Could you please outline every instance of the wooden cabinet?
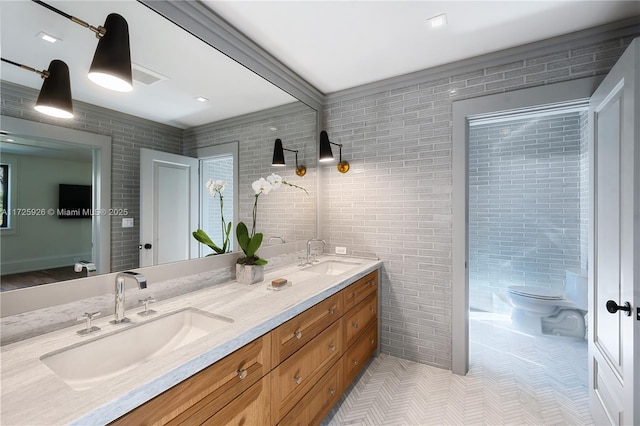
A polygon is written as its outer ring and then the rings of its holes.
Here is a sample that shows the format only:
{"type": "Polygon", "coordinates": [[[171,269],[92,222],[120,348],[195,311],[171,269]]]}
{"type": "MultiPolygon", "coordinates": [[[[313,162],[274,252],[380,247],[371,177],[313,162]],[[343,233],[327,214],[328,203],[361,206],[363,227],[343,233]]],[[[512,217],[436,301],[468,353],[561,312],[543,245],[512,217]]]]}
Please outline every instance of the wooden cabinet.
{"type": "Polygon", "coordinates": [[[273,330],[272,333],[272,360],[274,365],[278,365],[316,336],[330,325],[341,317],[343,313],[343,299],[341,293],[337,293],[325,300],[319,303],[273,330]]]}
{"type": "Polygon", "coordinates": [[[373,353],[376,351],[378,343],[377,319],[371,324],[361,333],[356,341],[346,352],[342,359],[345,377],[344,378],[346,384],[351,383],[364,366],[373,353]]]}
{"type": "Polygon", "coordinates": [[[341,397],[344,390],[359,373],[378,346],[378,271],[376,270],[259,338],[111,423],[115,425],[228,425],[305,425],[320,424],[341,397]]]}
{"type": "Polygon", "coordinates": [[[345,335],[344,346],[347,350],[355,341],[358,337],[372,322],[376,320],[378,311],[378,303],[377,292],[374,292],[366,297],[365,299],[349,311],[343,318],[344,324],[344,337],[345,335]]]}
{"type": "Polygon", "coordinates": [[[344,309],[346,313],[348,311],[373,292],[377,290],[378,278],[378,269],[369,274],[350,285],[342,291],[344,303],[344,309]]]}
{"type": "Polygon", "coordinates": [[[185,422],[192,424],[201,424],[268,373],[271,369],[271,334],[266,334],[168,390],[116,420],[111,424],[118,425],[150,425],[179,424],[185,422]]]}
{"type": "Polygon", "coordinates": [[[342,355],[342,344],[343,334],[341,321],[336,321],[306,345],[274,369],[272,373],[272,401],[271,406],[273,423],[277,423],[286,413],[290,411],[324,374],[342,355]]]}
{"type": "Polygon", "coordinates": [[[270,387],[270,374],[260,380],[222,409],[201,423],[188,420],[184,424],[189,426],[199,424],[214,426],[226,425],[241,426],[267,425],[270,417],[269,397],[270,387]]]}
{"type": "Polygon", "coordinates": [[[337,362],[331,368],[279,423],[279,425],[296,425],[301,426],[316,425],[320,425],[324,419],[334,406],[340,399],[344,390],[343,377],[343,362],[337,362]]]}

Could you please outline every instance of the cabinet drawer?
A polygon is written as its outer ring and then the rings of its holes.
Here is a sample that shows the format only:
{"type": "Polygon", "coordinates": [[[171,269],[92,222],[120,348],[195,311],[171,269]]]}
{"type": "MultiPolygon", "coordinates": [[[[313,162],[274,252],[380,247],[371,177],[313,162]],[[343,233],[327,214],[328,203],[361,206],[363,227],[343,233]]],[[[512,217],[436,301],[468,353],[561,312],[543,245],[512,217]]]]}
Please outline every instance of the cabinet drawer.
{"type": "Polygon", "coordinates": [[[342,321],[336,321],[328,328],[273,370],[272,385],[272,404],[271,408],[273,423],[277,423],[313,386],[340,357],[342,353],[342,321]]]}
{"type": "Polygon", "coordinates": [[[377,292],[372,293],[366,299],[356,306],[344,316],[344,348],[347,349],[353,344],[369,325],[376,320],[378,312],[378,303],[377,292]]]}
{"type": "Polygon", "coordinates": [[[342,296],[338,293],[321,302],[278,327],[272,331],[272,354],[273,366],[282,362],[342,316],[343,313],[342,296]]]}
{"type": "Polygon", "coordinates": [[[194,423],[201,423],[223,407],[269,372],[271,368],[271,343],[270,334],[266,334],[191,377],[182,382],[135,409],[112,423],[116,425],[148,425],[179,424],[183,422],[194,423]]]}
{"type": "Polygon", "coordinates": [[[343,381],[343,362],[337,362],[285,417],[281,420],[280,425],[296,425],[300,426],[315,425],[320,425],[332,408],[339,400],[342,394],[344,386],[343,381]]]}
{"type": "Polygon", "coordinates": [[[343,358],[343,366],[345,377],[345,383],[350,384],[360,371],[377,348],[378,342],[378,338],[377,321],[374,321],[362,334],[352,347],[348,349],[343,358]]]}
{"type": "Polygon", "coordinates": [[[346,312],[365,298],[375,290],[377,289],[378,277],[378,269],[369,274],[350,285],[340,293],[343,294],[344,308],[345,312],[346,312]]]}
{"type": "MultiPolygon", "coordinates": [[[[265,425],[269,424],[270,414],[269,398],[270,380],[270,376],[268,375],[256,383],[226,406],[201,424],[214,426],[227,425],[247,426],[256,425],[265,425]]],[[[188,422],[189,426],[202,423],[188,422]]]]}

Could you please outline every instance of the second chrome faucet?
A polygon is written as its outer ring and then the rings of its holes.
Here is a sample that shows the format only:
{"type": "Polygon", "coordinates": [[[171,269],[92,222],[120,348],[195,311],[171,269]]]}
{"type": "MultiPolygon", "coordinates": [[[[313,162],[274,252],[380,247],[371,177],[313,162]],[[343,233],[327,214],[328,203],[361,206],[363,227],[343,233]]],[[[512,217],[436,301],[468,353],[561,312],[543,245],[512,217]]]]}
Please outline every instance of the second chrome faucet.
{"type": "Polygon", "coordinates": [[[135,279],[140,290],[147,288],[147,281],[143,274],[131,271],[124,271],[126,272],[121,272],[116,275],[115,290],[115,310],[114,314],[115,316],[111,323],[116,324],[127,323],[131,321],[125,315],[125,283],[127,278],[131,278],[135,279]]]}

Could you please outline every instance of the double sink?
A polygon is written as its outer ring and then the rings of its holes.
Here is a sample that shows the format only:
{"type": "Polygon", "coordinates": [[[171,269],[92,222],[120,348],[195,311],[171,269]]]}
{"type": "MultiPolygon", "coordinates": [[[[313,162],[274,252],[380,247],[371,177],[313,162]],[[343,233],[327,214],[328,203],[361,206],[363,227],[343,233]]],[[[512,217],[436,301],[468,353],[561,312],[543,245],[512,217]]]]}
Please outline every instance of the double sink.
{"type": "MultiPolygon", "coordinates": [[[[39,358],[42,362],[73,389],[79,391],[89,389],[114,377],[134,369],[143,363],[175,350],[233,324],[234,319],[193,308],[184,308],[141,323],[135,324],[88,341],[78,343],[46,354],[39,358]]],[[[330,276],[340,275],[361,264],[354,261],[329,260],[301,269],[305,271],[330,276]]]]}

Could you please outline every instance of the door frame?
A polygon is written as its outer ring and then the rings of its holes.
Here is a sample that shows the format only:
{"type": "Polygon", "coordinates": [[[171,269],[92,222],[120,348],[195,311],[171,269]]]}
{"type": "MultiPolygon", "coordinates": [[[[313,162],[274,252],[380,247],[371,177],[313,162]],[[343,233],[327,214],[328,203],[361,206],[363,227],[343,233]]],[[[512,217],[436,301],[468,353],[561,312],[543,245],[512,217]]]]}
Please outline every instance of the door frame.
{"type": "Polygon", "coordinates": [[[452,160],[453,182],[452,207],[453,213],[452,288],[452,372],[459,375],[466,375],[469,369],[469,288],[468,265],[468,152],[467,154],[469,118],[479,115],[578,101],[587,101],[604,77],[590,77],[581,79],[513,91],[453,102],[452,106],[453,120],[453,137],[452,160]]]}

